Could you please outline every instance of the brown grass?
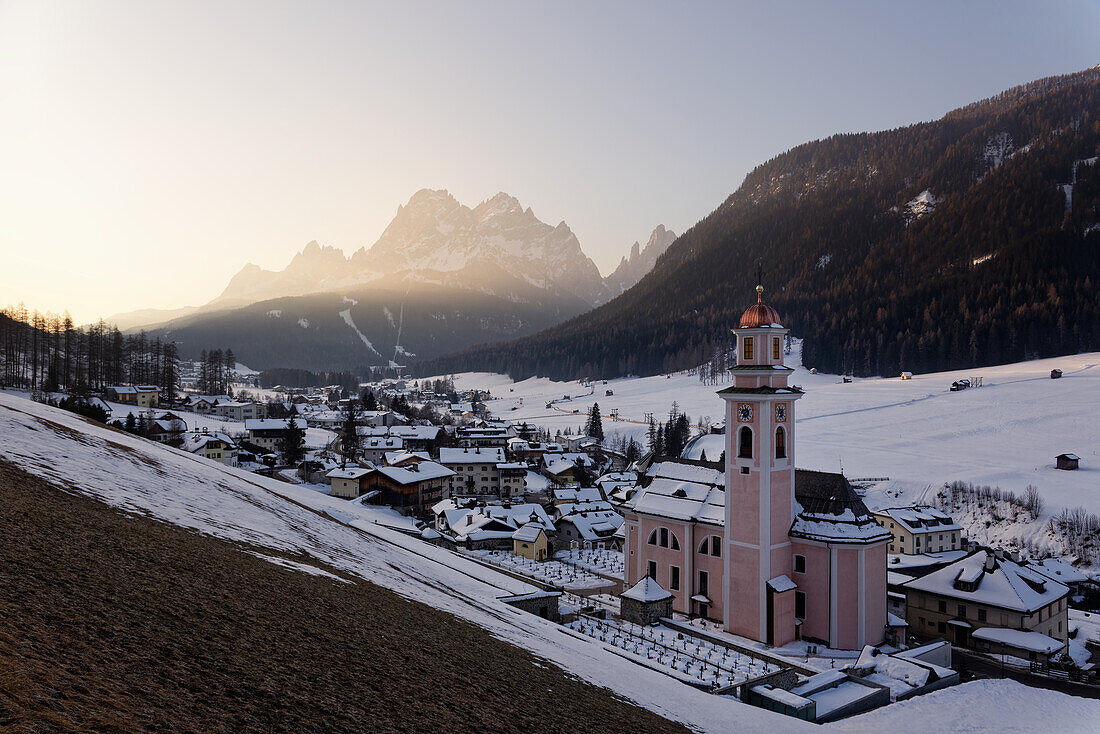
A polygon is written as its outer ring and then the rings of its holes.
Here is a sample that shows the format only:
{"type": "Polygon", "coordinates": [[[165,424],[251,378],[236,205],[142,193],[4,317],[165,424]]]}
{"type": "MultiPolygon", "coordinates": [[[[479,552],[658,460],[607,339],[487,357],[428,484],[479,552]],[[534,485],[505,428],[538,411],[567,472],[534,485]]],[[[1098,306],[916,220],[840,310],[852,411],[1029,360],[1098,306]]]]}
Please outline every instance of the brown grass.
{"type": "Polygon", "coordinates": [[[468,623],[365,582],[346,584],[283,569],[241,551],[237,546],[148,519],[122,514],[91,499],[66,494],[6,463],[0,461],[0,730],[20,732],[246,731],[283,732],[684,731],[679,727],[558,669],[468,623]]]}

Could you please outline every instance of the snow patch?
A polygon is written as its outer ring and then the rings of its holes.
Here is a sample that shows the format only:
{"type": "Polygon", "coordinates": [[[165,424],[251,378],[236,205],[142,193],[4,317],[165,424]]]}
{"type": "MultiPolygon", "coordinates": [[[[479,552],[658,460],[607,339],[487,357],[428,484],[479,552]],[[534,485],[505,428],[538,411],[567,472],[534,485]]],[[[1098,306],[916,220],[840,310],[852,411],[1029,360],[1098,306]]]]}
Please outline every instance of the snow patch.
{"type": "Polygon", "coordinates": [[[369,339],[358,329],[351,316],[350,308],[338,313],[345,322],[358,336],[365,346],[375,354],[380,357],[382,356],[375,348],[369,339]]]}
{"type": "Polygon", "coordinates": [[[307,330],[310,326],[309,320],[301,317],[298,321],[298,325],[307,330]]]}
{"type": "Polygon", "coordinates": [[[278,318],[282,317],[282,310],[277,309],[273,309],[268,311],[266,315],[269,317],[278,318]]]}

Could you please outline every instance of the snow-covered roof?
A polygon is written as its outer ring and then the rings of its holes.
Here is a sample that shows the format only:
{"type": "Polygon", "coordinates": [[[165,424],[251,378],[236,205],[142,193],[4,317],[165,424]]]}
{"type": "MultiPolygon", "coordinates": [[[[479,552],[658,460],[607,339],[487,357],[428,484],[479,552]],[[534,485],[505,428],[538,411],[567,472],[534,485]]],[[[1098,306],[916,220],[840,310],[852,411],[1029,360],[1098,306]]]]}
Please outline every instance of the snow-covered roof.
{"type": "Polygon", "coordinates": [[[506,462],[504,449],[497,447],[480,447],[476,448],[440,448],[439,453],[439,462],[446,465],[455,464],[464,464],[487,463],[497,464],[506,462]]]}
{"type": "Polygon", "coordinates": [[[919,506],[912,506],[908,507],[889,508],[876,511],[875,515],[884,516],[899,524],[908,531],[915,534],[962,530],[961,526],[954,522],[950,516],[934,508],[919,506]]]}
{"type": "Polygon", "coordinates": [[[1066,558],[1050,558],[1041,560],[1027,562],[1025,567],[1053,580],[1066,584],[1083,582],[1089,579],[1088,575],[1077,569],[1066,558]]]}
{"type": "Polygon", "coordinates": [[[777,593],[781,593],[787,591],[797,589],[797,584],[792,581],[787,575],[780,575],[768,580],[767,584],[777,593]]]}
{"type": "Polygon", "coordinates": [[[394,437],[371,437],[373,438],[364,439],[361,444],[364,450],[382,450],[385,452],[390,452],[394,450],[402,449],[404,445],[403,439],[394,437]]]}
{"type": "Polygon", "coordinates": [[[304,429],[306,428],[305,422],[298,418],[292,418],[288,419],[280,418],[272,418],[268,419],[245,419],[245,431],[270,430],[280,430],[288,428],[288,423],[292,423],[296,427],[304,429]]]}
{"type": "Polygon", "coordinates": [[[562,487],[555,487],[550,490],[555,502],[560,503],[574,503],[597,502],[604,500],[603,496],[598,488],[562,487]]]}
{"type": "Polygon", "coordinates": [[[358,479],[370,473],[371,469],[360,467],[347,467],[342,469],[338,468],[330,470],[325,476],[331,479],[345,479],[349,480],[358,479]]]}
{"type": "Polygon", "coordinates": [[[570,523],[575,527],[583,540],[597,540],[612,537],[624,521],[623,516],[611,509],[599,511],[581,511],[562,516],[557,523],[570,523]]]}
{"type": "Polygon", "coordinates": [[[645,576],[628,590],[620,594],[621,597],[641,602],[651,602],[664,600],[672,597],[673,595],[664,589],[651,576],[645,576]]]}
{"type": "Polygon", "coordinates": [[[982,548],[947,566],[904,584],[906,588],[1016,611],[1031,613],[1069,594],[1069,587],[1028,569],[1006,558],[999,558],[991,551],[982,548]]]}
{"type": "Polygon", "coordinates": [[[682,460],[664,460],[651,465],[642,479],[642,485],[625,505],[636,513],[682,520],[690,520],[723,526],[725,507],[724,474],[723,470],[694,463],[686,463],[682,460]]]}
{"type": "Polygon", "coordinates": [[[218,432],[206,432],[202,433],[194,433],[185,435],[181,444],[180,449],[190,453],[194,453],[205,448],[210,442],[223,442],[227,447],[231,447],[235,445],[232,439],[226,434],[218,432]]]}
{"type": "Polygon", "coordinates": [[[966,556],[969,551],[962,549],[960,550],[947,551],[919,554],[888,554],[887,566],[889,570],[895,570],[918,569],[930,566],[941,565],[955,561],[966,556]]]}
{"type": "Polygon", "coordinates": [[[938,680],[955,676],[954,670],[898,654],[888,654],[868,644],[863,649],[852,669],[867,680],[889,687],[895,697],[904,694],[938,680]]]}
{"type": "Polygon", "coordinates": [[[790,536],[828,542],[865,544],[884,542],[892,535],[877,523],[849,482],[842,474],[796,469],[795,483],[796,516],[790,531],[790,536]]]}
{"type": "Polygon", "coordinates": [[[430,455],[426,452],[394,451],[389,451],[384,453],[384,461],[391,466],[410,459],[430,460],[430,455]]]}
{"type": "Polygon", "coordinates": [[[540,523],[534,522],[527,522],[512,534],[512,539],[524,542],[535,542],[541,534],[545,533],[545,529],[540,523]]]}
{"type": "Polygon", "coordinates": [[[388,435],[400,437],[409,440],[437,440],[442,429],[438,426],[428,425],[395,425],[388,428],[388,435]]]}
{"type": "Polygon", "coordinates": [[[430,461],[423,461],[404,467],[395,467],[387,466],[377,467],[373,470],[383,475],[394,482],[404,485],[415,484],[424,481],[454,476],[454,472],[443,465],[430,461]]]}
{"type": "Polygon", "coordinates": [[[995,627],[983,627],[973,632],[972,637],[986,641],[999,643],[1009,647],[1041,653],[1052,653],[1062,649],[1067,644],[1038,632],[995,627]]]}

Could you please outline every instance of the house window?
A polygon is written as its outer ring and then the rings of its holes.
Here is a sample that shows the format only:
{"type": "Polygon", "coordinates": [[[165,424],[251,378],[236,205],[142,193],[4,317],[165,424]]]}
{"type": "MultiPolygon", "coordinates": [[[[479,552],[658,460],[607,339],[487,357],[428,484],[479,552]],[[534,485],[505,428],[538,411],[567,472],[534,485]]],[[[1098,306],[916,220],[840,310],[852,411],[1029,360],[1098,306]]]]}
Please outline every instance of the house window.
{"type": "Polygon", "coordinates": [[[781,348],[781,343],[779,337],[773,337],[772,347],[773,355],[773,360],[777,361],[780,360],[781,348]]]}
{"type": "Polygon", "coordinates": [[[658,530],[654,529],[651,533],[648,539],[647,544],[652,545],[658,545],[658,530]]]}
{"type": "Polygon", "coordinates": [[[711,537],[711,555],[714,557],[721,557],[721,537],[716,535],[711,537]]]}
{"type": "Polygon", "coordinates": [[[649,561],[647,565],[647,574],[651,579],[656,580],[657,574],[657,565],[655,561],[649,561]]]}
{"type": "Polygon", "coordinates": [[[957,608],[957,616],[964,618],[966,617],[966,606],[961,604],[957,608]]]}
{"type": "Polygon", "coordinates": [[[978,621],[983,622],[987,622],[987,610],[983,609],[979,609],[977,613],[978,621]]]}
{"type": "Polygon", "coordinates": [[[707,571],[702,571],[702,570],[698,572],[699,574],[698,594],[705,596],[709,593],[709,575],[707,571]]]}
{"type": "Polygon", "coordinates": [[[739,449],[738,458],[752,458],[752,430],[747,426],[740,428],[739,437],[739,449]]]}
{"type": "Polygon", "coordinates": [[[659,543],[660,547],[668,548],[669,544],[669,534],[668,529],[661,527],[660,530],[660,538],[659,543]]]}
{"type": "Polygon", "coordinates": [[[670,575],[669,580],[670,586],[670,590],[675,591],[680,590],[680,568],[676,566],[670,566],[670,575]]]}
{"type": "Polygon", "coordinates": [[[785,435],[785,430],[781,427],[777,427],[775,439],[775,455],[777,459],[786,458],[785,435]]]}
{"type": "Polygon", "coordinates": [[[754,339],[751,337],[744,337],[743,340],[744,351],[743,360],[750,360],[754,359],[754,339]]]}
{"type": "Polygon", "coordinates": [[[795,591],[795,617],[801,619],[805,619],[806,615],[806,597],[805,592],[799,591],[795,591]]]}
{"type": "Polygon", "coordinates": [[[937,629],[938,633],[942,634],[946,634],[946,623],[941,621],[937,623],[937,629]]]}
{"type": "Polygon", "coordinates": [[[799,573],[805,573],[806,566],[806,562],[805,556],[797,554],[793,556],[793,568],[794,572],[799,573]]]}
{"type": "Polygon", "coordinates": [[[947,609],[947,602],[944,600],[940,600],[938,603],[938,611],[941,613],[946,613],[947,609]]]}

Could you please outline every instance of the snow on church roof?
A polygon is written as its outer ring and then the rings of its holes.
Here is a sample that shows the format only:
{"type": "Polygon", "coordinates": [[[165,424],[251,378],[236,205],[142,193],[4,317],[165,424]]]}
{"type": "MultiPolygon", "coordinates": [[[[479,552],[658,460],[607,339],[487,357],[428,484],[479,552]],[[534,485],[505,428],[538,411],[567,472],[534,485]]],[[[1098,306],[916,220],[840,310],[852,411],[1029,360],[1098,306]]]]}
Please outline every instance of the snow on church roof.
{"type": "Polygon", "coordinates": [[[673,595],[661,587],[655,580],[648,576],[646,576],[628,590],[622,593],[620,597],[642,602],[651,602],[664,600],[672,597],[673,595]]]}
{"type": "Polygon", "coordinates": [[[642,480],[643,486],[634,494],[627,507],[639,513],[681,520],[690,520],[718,525],[724,525],[725,490],[724,492],[724,471],[699,463],[686,463],[682,460],[666,460],[652,464],[642,480]]]}

